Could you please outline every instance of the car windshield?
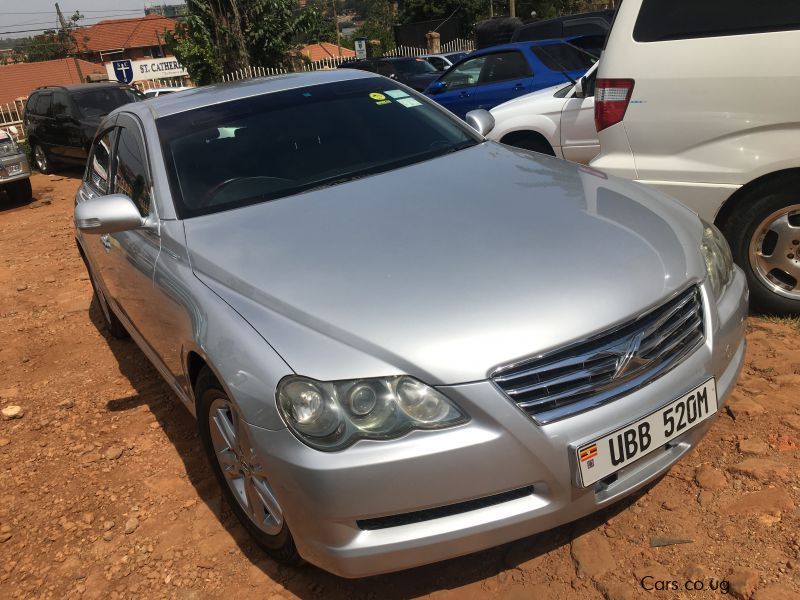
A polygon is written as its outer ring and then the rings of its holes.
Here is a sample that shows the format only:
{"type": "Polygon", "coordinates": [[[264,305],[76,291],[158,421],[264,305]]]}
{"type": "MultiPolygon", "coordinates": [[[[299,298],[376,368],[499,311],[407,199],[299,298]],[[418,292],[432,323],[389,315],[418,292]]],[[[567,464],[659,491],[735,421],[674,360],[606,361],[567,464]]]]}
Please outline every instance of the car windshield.
{"type": "Polygon", "coordinates": [[[425,98],[398,88],[390,80],[375,77],[306,87],[225,102],[161,118],[156,121],[176,209],[181,219],[275,199],[318,188],[325,187],[418,162],[477,144],[480,138],[468,127],[436,107],[425,98]]]}
{"type": "Polygon", "coordinates": [[[80,92],[75,95],[75,99],[82,116],[87,117],[100,117],[106,115],[120,106],[133,102],[138,101],[144,97],[141,93],[135,90],[127,88],[106,87],[98,88],[80,92]]]}
{"type": "Polygon", "coordinates": [[[436,68],[432,66],[429,62],[421,58],[410,58],[407,59],[391,61],[391,63],[402,75],[415,75],[429,73],[437,73],[436,68]]]}

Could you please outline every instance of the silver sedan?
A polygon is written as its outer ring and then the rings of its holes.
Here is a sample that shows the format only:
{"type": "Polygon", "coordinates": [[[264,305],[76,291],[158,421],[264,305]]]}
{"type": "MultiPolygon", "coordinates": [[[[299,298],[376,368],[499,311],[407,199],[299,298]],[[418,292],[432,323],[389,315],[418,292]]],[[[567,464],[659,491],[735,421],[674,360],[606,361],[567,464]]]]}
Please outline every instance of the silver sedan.
{"type": "Polygon", "coordinates": [[[734,386],[743,361],[747,287],[719,231],[668,197],[585,167],[484,140],[486,113],[470,127],[424,97],[392,80],[350,69],[270,78],[193,90],[119,108],[100,126],[76,200],[76,237],[112,335],[132,337],[198,421],[203,447],[233,510],[256,539],[276,558],[293,564],[304,559],[342,576],[357,577],[398,570],[475,551],[549,529],[605,507],[656,479],[700,441],[734,386]]]}

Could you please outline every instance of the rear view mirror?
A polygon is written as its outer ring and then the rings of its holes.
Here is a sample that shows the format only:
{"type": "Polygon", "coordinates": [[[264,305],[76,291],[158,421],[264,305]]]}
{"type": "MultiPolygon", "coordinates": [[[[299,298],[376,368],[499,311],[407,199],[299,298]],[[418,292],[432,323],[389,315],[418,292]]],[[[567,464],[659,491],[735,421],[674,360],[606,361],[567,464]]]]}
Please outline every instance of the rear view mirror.
{"type": "Polygon", "coordinates": [[[145,220],[140,214],[138,209],[131,198],[123,194],[113,194],[87,200],[76,205],[74,212],[74,220],[77,228],[86,233],[97,234],[106,234],[136,229],[144,226],[145,220]]]}
{"type": "Polygon", "coordinates": [[[491,113],[482,109],[476,109],[478,110],[469,111],[466,115],[466,122],[483,136],[487,135],[492,130],[495,125],[495,119],[491,113]]]}

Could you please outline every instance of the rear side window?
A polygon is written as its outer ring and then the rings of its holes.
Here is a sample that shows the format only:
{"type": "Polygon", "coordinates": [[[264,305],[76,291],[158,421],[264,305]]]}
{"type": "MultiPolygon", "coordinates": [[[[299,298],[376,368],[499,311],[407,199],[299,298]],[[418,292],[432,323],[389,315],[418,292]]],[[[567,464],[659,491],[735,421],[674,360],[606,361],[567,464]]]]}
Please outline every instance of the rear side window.
{"type": "Polygon", "coordinates": [[[558,43],[535,46],[531,48],[536,57],[549,69],[555,71],[572,71],[587,70],[595,63],[590,56],[576,48],[565,44],[558,43]]]}
{"type": "Polygon", "coordinates": [[[672,0],[643,0],[633,33],[634,40],[638,42],[652,42],[681,39],[749,34],[763,32],[791,30],[800,29],[800,0],[763,0],[755,4],[750,0],[709,0],[686,2],[676,2],[672,0]]]}
{"type": "Polygon", "coordinates": [[[52,95],[51,116],[68,115],[70,113],[68,100],[66,94],[61,92],[57,92],[52,95]]]}
{"type": "Polygon", "coordinates": [[[489,55],[483,67],[481,74],[481,83],[491,83],[505,81],[512,79],[522,78],[531,76],[532,72],[529,64],[521,52],[515,51],[501,52],[489,55]]]}
{"type": "Polygon", "coordinates": [[[48,94],[43,94],[38,96],[34,113],[40,115],[47,115],[49,111],[50,106],[50,102],[51,96],[48,94]]]}

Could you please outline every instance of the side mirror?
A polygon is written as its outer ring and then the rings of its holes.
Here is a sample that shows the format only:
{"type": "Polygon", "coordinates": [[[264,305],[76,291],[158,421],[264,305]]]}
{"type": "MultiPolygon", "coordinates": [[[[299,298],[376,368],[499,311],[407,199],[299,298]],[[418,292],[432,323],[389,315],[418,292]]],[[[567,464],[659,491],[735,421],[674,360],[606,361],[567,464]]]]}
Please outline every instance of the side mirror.
{"type": "Polygon", "coordinates": [[[434,94],[441,93],[447,89],[447,83],[443,81],[439,80],[432,83],[429,87],[428,92],[434,94]]]}
{"type": "Polygon", "coordinates": [[[576,83],[574,87],[574,98],[585,98],[586,96],[585,92],[586,82],[586,76],[582,76],[576,83]]]}
{"type": "Polygon", "coordinates": [[[495,127],[495,119],[491,113],[483,109],[476,109],[478,110],[469,111],[466,115],[466,119],[467,124],[477,131],[483,136],[485,136],[495,127]]]}
{"type": "Polygon", "coordinates": [[[106,234],[136,229],[145,225],[145,220],[140,214],[138,209],[129,196],[122,194],[113,194],[87,200],[76,205],[74,212],[74,220],[78,229],[86,233],[97,234],[106,234]]]}

